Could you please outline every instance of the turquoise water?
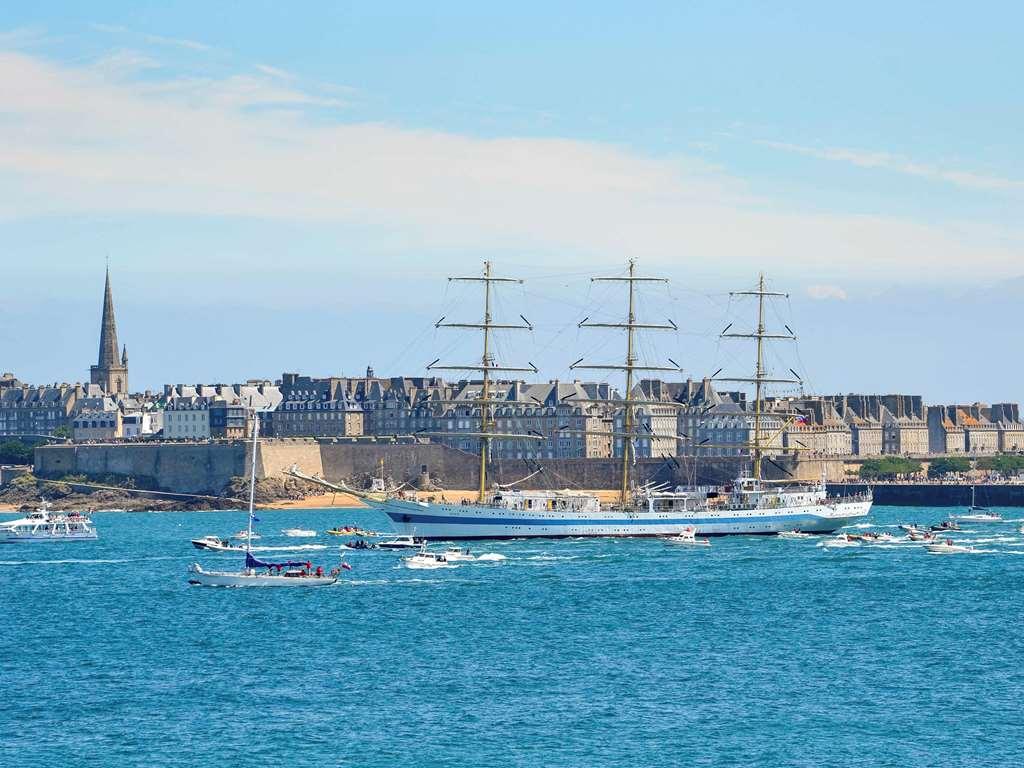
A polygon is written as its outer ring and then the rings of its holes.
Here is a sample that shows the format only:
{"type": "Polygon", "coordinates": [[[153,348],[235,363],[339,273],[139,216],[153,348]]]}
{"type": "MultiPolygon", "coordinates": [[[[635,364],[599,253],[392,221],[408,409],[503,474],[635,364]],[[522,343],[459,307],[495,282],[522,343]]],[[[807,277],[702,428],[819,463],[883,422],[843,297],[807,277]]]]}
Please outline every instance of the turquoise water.
{"type": "MultiPolygon", "coordinates": [[[[217,590],[186,586],[186,566],[237,565],[237,555],[196,553],[187,541],[202,534],[230,535],[244,525],[244,513],[97,514],[99,542],[0,546],[0,600],[6,626],[0,636],[0,766],[235,766],[244,765],[661,766],[689,765],[1002,766],[1021,763],[1024,740],[1024,644],[1021,624],[1024,540],[1015,524],[973,524],[957,538],[974,541],[978,554],[937,557],[911,545],[827,551],[811,541],[740,537],[715,540],[708,550],[685,549],[650,540],[569,540],[478,543],[474,551],[504,553],[506,561],[468,564],[446,571],[410,571],[399,566],[401,555],[385,552],[349,552],[353,569],[337,587],[303,590],[217,590]]],[[[262,512],[263,546],[309,544],[271,534],[290,526],[325,529],[339,523],[385,524],[367,511],[262,512]]],[[[875,509],[872,522],[937,521],[950,510],[875,509]]],[[[336,540],[320,535],[325,550],[290,554],[327,564],[337,563],[336,540]]],[[[1006,518],[1024,518],[1023,510],[1001,510],[1006,518]]]]}

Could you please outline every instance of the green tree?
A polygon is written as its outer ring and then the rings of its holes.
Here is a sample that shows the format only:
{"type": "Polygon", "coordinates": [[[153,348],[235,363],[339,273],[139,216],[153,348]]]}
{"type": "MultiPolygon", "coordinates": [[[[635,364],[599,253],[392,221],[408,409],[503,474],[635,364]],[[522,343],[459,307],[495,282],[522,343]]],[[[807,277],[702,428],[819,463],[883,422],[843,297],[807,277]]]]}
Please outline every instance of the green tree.
{"type": "Polygon", "coordinates": [[[984,470],[995,471],[1005,475],[1010,475],[1018,473],[1024,470],[1024,456],[1012,455],[1000,455],[998,456],[986,457],[978,459],[976,468],[984,470]]]}
{"type": "Polygon", "coordinates": [[[0,444],[0,463],[17,464],[31,464],[33,460],[33,452],[34,446],[20,440],[8,440],[0,444]]]}
{"type": "Polygon", "coordinates": [[[865,460],[862,464],[860,470],[860,477],[865,480],[886,479],[893,479],[899,476],[918,474],[922,468],[920,462],[897,456],[886,456],[865,460]]]}
{"type": "Polygon", "coordinates": [[[932,460],[929,465],[928,474],[930,478],[937,478],[950,473],[965,473],[971,470],[971,463],[969,459],[965,457],[942,457],[932,460]]]}

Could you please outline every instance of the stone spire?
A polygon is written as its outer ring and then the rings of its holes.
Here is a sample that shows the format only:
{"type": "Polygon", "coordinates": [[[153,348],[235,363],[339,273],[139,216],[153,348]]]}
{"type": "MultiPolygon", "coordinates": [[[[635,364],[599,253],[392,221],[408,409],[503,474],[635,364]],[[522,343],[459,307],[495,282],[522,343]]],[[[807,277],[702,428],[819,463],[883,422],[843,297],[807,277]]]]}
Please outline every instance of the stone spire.
{"type": "Polygon", "coordinates": [[[97,366],[101,368],[105,367],[118,366],[118,342],[109,271],[109,267],[106,272],[98,360],[97,366]]]}
{"type": "Polygon", "coordinates": [[[101,386],[106,393],[111,395],[128,394],[128,376],[126,347],[119,360],[117,333],[109,271],[109,266],[106,271],[98,360],[96,365],[90,368],[90,383],[101,386]]]}

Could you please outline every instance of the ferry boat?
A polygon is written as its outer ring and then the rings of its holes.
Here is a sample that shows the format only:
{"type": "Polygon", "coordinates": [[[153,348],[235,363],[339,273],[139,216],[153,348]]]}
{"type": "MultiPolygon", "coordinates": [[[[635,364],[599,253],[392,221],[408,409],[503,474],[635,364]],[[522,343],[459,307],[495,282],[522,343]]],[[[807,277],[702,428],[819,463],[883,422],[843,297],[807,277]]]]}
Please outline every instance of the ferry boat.
{"type": "MultiPolygon", "coordinates": [[[[757,339],[756,373],[753,378],[717,380],[752,382],[755,387],[752,451],[753,473],[724,486],[679,487],[668,491],[630,488],[630,469],[634,459],[633,441],[641,432],[634,428],[634,408],[650,403],[633,398],[633,371],[680,371],[674,368],[636,364],[635,329],[675,330],[676,324],[662,325],[637,322],[634,312],[634,285],[640,282],[668,282],[660,278],[639,277],[631,260],[627,276],[592,279],[625,282],[629,288],[629,311],[626,323],[578,323],[581,328],[619,328],[627,331],[627,351],[624,365],[571,365],[572,369],[622,370],[626,373],[626,397],[622,400],[624,429],[616,432],[581,432],[623,438],[621,494],[617,503],[602,505],[594,495],[570,491],[526,491],[507,487],[488,492],[486,482],[489,444],[495,440],[536,440],[544,436],[498,433],[493,428],[492,406],[500,401],[490,398],[490,375],[496,371],[529,371],[533,369],[498,366],[490,353],[491,329],[532,329],[531,325],[498,324],[491,321],[491,285],[512,280],[492,276],[490,263],[486,261],[483,276],[449,279],[483,282],[485,293],[484,323],[437,323],[437,327],[475,328],[483,331],[484,350],[480,365],[445,366],[431,363],[427,370],[478,370],[483,376],[480,404],[481,432],[459,433],[480,440],[480,484],[477,500],[456,503],[419,500],[401,493],[362,493],[345,488],[388,516],[400,532],[430,540],[538,537],[675,536],[691,526],[697,536],[775,534],[794,529],[809,533],[831,533],[868,515],[872,502],[870,492],[858,496],[830,497],[824,483],[775,483],[761,479],[762,458],[774,438],[762,425],[763,413],[762,385],[769,383],[803,383],[798,380],[770,378],[765,368],[762,341],[796,336],[765,332],[765,297],[786,295],[768,291],[762,274],[756,289],[733,294],[758,297],[758,325],[755,334],[723,333],[723,337],[757,339]]],[[[657,401],[649,404],[664,406],[673,404],[657,401]]]]}
{"type": "Polygon", "coordinates": [[[47,541],[72,541],[95,540],[99,537],[90,518],[77,512],[61,513],[53,512],[49,502],[43,500],[39,509],[29,513],[26,517],[0,523],[0,543],[9,543],[47,541]]]}

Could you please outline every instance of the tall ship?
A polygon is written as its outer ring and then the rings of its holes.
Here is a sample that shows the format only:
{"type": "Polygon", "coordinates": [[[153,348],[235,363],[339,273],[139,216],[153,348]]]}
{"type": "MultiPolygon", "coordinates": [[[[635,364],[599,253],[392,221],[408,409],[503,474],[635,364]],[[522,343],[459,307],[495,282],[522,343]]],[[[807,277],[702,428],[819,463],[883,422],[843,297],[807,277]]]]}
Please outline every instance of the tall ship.
{"type": "MultiPolygon", "coordinates": [[[[622,429],[599,433],[622,441],[621,485],[618,500],[605,504],[592,494],[580,491],[536,491],[497,486],[488,489],[487,476],[490,446],[494,440],[544,440],[540,435],[503,433],[495,430],[494,406],[509,402],[492,397],[493,374],[509,372],[536,372],[536,368],[501,366],[492,354],[491,335],[494,330],[533,329],[523,317],[524,325],[494,323],[490,307],[495,284],[522,281],[494,276],[488,261],[481,276],[448,279],[482,283],[484,294],[484,315],[481,323],[437,323],[437,327],[472,328],[483,332],[483,353],[478,364],[452,366],[430,363],[428,370],[480,371],[479,432],[459,434],[479,439],[479,484],[476,499],[457,502],[420,500],[402,493],[359,494],[367,503],[385,513],[401,533],[433,540],[517,538],[669,536],[690,528],[700,535],[773,534],[795,529],[811,533],[829,533],[867,516],[871,506],[871,495],[837,497],[828,495],[824,480],[813,483],[778,482],[762,480],[762,466],[767,450],[791,421],[770,432],[764,426],[764,384],[800,381],[771,378],[764,363],[764,342],[768,339],[796,339],[793,334],[768,333],[765,328],[765,298],[785,295],[766,290],[763,274],[755,290],[734,292],[735,296],[755,296],[758,300],[757,330],[750,333],[722,333],[723,338],[756,339],[757,358],[754,376],[742,379],[717,379],[754,383],[753,438],[750,443],[752,471],[720,486],[634,487],[630,479],[640,433],[634,409],[646,405],[667,405],[662,401],[647,401],[634,396],[634,374],[638,371],[680,371],[679,367],[641,365],[636,352],[638,330],[677,330],[674,322],[664,325],[638,321],[635,310],[637,283],[668,281],[637,275],[634,261],[630,261],[627,275],[595,278],[591,280],[624,282],[628,287],[628,309],[625,323],[579,322],[579,328],[614,328],[626,332],[625,363],[593,365],[578,360],[569,368],[625,372],[625,397],[608,403],[622,408],[622,429]]],[[[687,436],[675,434],[675,440],[690,440],[687,436]]]]}

